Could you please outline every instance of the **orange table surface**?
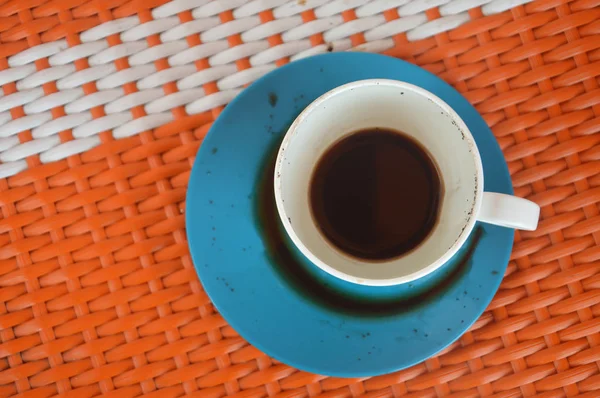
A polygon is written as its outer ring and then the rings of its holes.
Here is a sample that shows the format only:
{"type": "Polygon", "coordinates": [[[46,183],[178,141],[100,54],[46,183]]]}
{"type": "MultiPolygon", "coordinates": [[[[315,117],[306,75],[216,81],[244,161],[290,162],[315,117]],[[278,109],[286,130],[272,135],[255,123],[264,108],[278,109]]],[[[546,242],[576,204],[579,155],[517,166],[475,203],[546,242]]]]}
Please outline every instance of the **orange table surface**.
{"type": "MultiPolygon", "coordinates": [[[[188,251],[184,219],[186,186],[197,149],[223,106],[193,115],[174,108],[172,122],[117,140],[110,130],[100,133],[98,146],[58,161],[43,162],[37,154],[26,157],[27,169],[0,180],[0,396],[45,397],[139,396],[258,397],[393,397],[401,396],[420,397],[600,397],[600,52],[600,2],[596,0],[539,0],[485,17],[480,8],[469,9],[470,21],[456,28],[422,40],[409,41],[404,33],[393,36],[394,47],[384,52],[422,66],[452,84],[476,107],[493,131],[506,157],[516,194],[541,204],[542,218],[537,232],[516,232],[513,253],[503,282],[491,305],[470,330],[444,352],[409,369],[369,379],[338,379],[306,373],[281,364],[246,343],[216,311],[197,277],[188,251]]],[[[136,15],[148,21],[150,9],[165,1],[100,0],[0,0],[0,70],[8,68],[8,58],[34,45],[63,38],[76,43],[79,33],[111,19],[136,15]]],[[[24,115],[23,104],[9,110],[14,119],[24,115]]],[[[4,96],[17,90],[15,82],[2,85],[4,96]]],[[[30,130],[18,134],[21,144],[33,139],[30,130]]],[[[235,19],[230,10],[219,14],[223,22],[235,19]]],[[[441,17],[437,8],[426,11],[430,20],[441,17]]],[[[73,138],[70,129],[59,134],[64,142],[73,138]]],[[[351,36],[354,44],[365,40],[360,33],[351,36]]],[[[57,89],[49,82],[42,87],[50,93],[57,89]]],[[[54,117],[65,111],[60,107],[51,110],[54,117]]],[[[234,46],[240,39],[238,35],[227,39],[234,46]]],[[[243,60],[235,62],[240,70],[247,66],[243,60]]],[[[324,39],[318,35],[310,38],[318,44],[324,39]]],[[[44,69],[46,60],[38,60],[36,66],[44,69]]],[[[179,18],[193,18],[187,10],[179,18]]],[[[277,65],[291,61],[284,56],[277,65]]],[[[386,19],[399,17],[386,12],[386,19]]],[[[217,92],[216,85],[204,87],[217,92]]]]}

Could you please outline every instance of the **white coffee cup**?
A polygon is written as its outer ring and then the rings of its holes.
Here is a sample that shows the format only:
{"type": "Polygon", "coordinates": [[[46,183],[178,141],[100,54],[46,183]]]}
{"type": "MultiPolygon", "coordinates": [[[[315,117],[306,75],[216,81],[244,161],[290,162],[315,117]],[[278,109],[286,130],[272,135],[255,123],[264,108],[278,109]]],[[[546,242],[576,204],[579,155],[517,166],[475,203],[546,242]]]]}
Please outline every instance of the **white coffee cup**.
{"type": "Polygon", "coordinates": [[[282,222],[291,240],[312,263],[332,275],[349,282],[374,286],[386,286],[405,283],[427,275],[446,263],[466,242],[477,221],[513,228],[528,230],[536,229],[539,217],[539,206],[528,200],[504,194],[483,191],[484,182],[481,158],[474,140],[467,126],[450,106],[433,94],[419,87],[401,81],[374,79],[353,82],[333,89],[312,102],[294,121],[281,144],[276,162],[274,180],[276,204],[282,222]],[[412,251],[396,258],[375,261],[361,260],[338,249],[324,237],[311,214],[309,198],[311,177],[317,163],[325,152],[339,140],[360,130],[376,127],[400,131],[412,137],[426,148],[436,163],[444,188],[437,223],[426,239],[412,251]]]}

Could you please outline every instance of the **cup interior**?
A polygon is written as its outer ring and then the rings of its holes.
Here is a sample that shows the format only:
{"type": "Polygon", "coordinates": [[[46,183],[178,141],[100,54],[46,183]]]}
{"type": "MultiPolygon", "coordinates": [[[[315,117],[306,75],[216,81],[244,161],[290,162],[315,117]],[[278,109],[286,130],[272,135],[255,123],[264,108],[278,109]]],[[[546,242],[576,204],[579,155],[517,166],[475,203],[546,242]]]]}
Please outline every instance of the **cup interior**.
{"type": "Polygon", "coordinates": [[[391,285],[411,281],[432,272],[448,260],[465,242],[474,225],[481,198],[483,181],[481,162],[473,137],[462,120],[448,105],[428,91],[404,82],[377,79],[354,82],[337,88],[318,98],[301,113],[289,129],[280,148],[275,169],[275,194],[278,211],[284,226],[295,245],[315,264],[330,274],[351,282],[369,285],[391,285]],[[344,137],[364,129],[375,127],[397,130],[414,138],[428,151],[437,165],[443,187],[443,192],[437,224],[427,238],[412,251],[397,258],[375,261],[362,260],[349,255],[334,247],[321,233],[312,216],[309,202],[310,184],[314,168],[327,149],[344,137]]]}

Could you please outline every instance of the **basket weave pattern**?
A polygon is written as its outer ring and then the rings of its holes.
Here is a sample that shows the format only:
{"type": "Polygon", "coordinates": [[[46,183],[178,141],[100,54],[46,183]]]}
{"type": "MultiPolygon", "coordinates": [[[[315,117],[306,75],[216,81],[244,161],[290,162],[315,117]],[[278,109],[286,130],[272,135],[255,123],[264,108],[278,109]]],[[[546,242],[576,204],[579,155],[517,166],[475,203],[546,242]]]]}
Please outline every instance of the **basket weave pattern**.
{"type": "Polygon", "coordinates": [[[136,14],[130,4],[108,4],[116,7],[111,12],[101,11],[105,3],[73,4],[71,15],[61,11],[69,2],[50,7],[45,3],[30,9],[31,4],[10,2],[0,9],[0,14],[10,14],[6,32],[0,32],[0,40],[6,41],[6,62],[0,66],[0,86],[5,86],[4,96],[0,98],[0,178],[11,176],[28,168],[28,157],[34,157],[45,164],[87,151],[103,142],[100,133],[110,130],[114,138],[129,137],[179,119],[184,115],[197,115],[225,105],[249,83],[286,62],[323,52],[350,50],[380,52],[394,48],[397,44],[394,37],[402,33],[407,41],[418,41],[452,29],[472,19],[468,9],[479,6],[482,15],[494,15],[531,0],[338,0],[173,0],[136,14]],[[87,19],[84,25],[81,16],[90,14],[96,4],[98,18],[87,19]],[[38,33],[41,18],[29,21],[42,15],[47,31],[38,33]]]}
{"type": "MultiPolygon", "coordinates": [[[[505,153],[517,195],[530,198],[542,206],[542,220],[536,232],[518,232],[507,274],[493,302],[471,330],[441,354],[407,370],[369,379],[338,379],[300,372],[268,357],[243,341],[215,310],[197,278],[187,248],[184,220],[186,186],[196,152],[222,106],[190,115],[183,104],[170,110],[171,122],[116,140],[111,131],[99,132],[97,143],[84,151],[44,164],[37,154],[24,158],[27,167],[0,181],[0,396],[47,397],[137,396],[260,397],[356,396],[469,397],[600,397],[600,81],[600,2],[596,0],[539,0],[486,16],[482,6],[468,9],[469,22],[425,39],[409,40],[406,33],[397,33],[385,53],[421,65],[451,83],[478,109],[492,129],[505,153]]],[[[80,33],[113,19],[135,16],[146,22],[164,1],[0,0],[0,69],[9,69],[8,58],[35,45],[64,38],[72,47],[80,42],[80,33]]],[[[430,22],[443,17],[439,6],[424,11],[430,22]]],[[[24,104],[9,109],[12,120],[25,116],[24,104]]],[[[73,132],[69,129],[57,133],[63,145],[73,141],[73,132]]],[[[17,134],[20,144],[35,141],[30,129],[17,134]]],[[[17,91],[17,82],[3,84],[3,98],[17,91]]],[[[201,86],[207,95],[220,92],[215,81],[201,86]]],[[[349,36],[354,47],[366,42],[363,32],[349,36]]],[[[103,105],[89,109],[94,119],[106,116],[103,105]]],[[[179,87],[172,81],[161,86],[166,94],[176,93],[179,87]]],[[[192,21],[192,12],[186,7],[176,15],[183,21],[192,21]]],[[[237,19],[230,9],[217,14],[223,22],[237,19]]],[[[64,105],[50,109],[53,119],[66,115],[64,105]]],[[[252,67],[246,57],[234,62],[239,71],[252,67]]],[[[42,84],[45,96],[57,91],[55,82],[42,84]]],[[[163,57],[153,62],[158,71],[171,67],[163,57]]],[[[400,18],[396,9],[383,12],[387,22],[400,18]]],[[[312,46],[325,44],[322,33],[310,36],[312,46]]],[[[143,105],[130,108],[135,118],[146,116],[143,105]]],[[[201,44],[198,33],[185,37],[189,46],[201,44]]],[[[114,61],[118,71],[130,68],[127,58],[114,61]]],[[[274,18],[270,9],[260,12],[261,24],[274,18]]],[[[210,67],[206,58],[193,62],[198,71],[210,67]]],[[[242,43],[239,33],[226,38],[232,47],[242,43]]],[[[122,85],[127,94],[135,93],[139,88],[132,82],[122,85]]],[[[93,82],[82,85],[87,96],[98,90],[93,82]]],[[[46,57],[34,62],[39,71],[50,66],[46,57]]],[[[357,19],[353,9],[342,12],[345,22],[357,19]]],[[[305,23],[316,18],[313,10],[301,12],[305,23]]],[[[158,34],[147,37],[150,47],[162,43],[158,34]]],[[[268,38],[271,46],[282,43],[280,33],[268,38]]],[[[88,68],[88,59],[75,60],[76,68],[88,68]]],[[[111,45],[120,44],[117,34],[106,37],[111,45]]],[[[288,55],[276,61],[278,66],[290,60],[288,55]]]]}

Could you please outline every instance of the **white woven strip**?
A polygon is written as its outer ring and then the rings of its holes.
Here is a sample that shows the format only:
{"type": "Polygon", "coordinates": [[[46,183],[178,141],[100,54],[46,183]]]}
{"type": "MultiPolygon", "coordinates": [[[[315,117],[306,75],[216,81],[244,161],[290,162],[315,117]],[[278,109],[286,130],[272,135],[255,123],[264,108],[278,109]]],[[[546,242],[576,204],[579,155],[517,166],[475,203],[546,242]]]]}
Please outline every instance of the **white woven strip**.
{"type": "Polygon", "coordinates": [[[56,161],[87,150],[99,144],[99,133],[112,130],[114,138],[128,137],[175,120],[170,110],[182,106],[188,114],[200,113],[228,103],[248,84],[275,68],[275,62],[286,57],[293,60],[329,51],[353,50],[380,52],[394,47],[394,35],[405,33],[408,40],[415,41],[448,31],[470,20],[468,9],[480,6],[484,15],[499,13],[531,0],[252,0],[173,0],[152,10],[153,20],[143,23],[135,16],[114,20],[80,33],[81,44],[69,48],[65,39],[32,47],[7,59],[10,68],[0,71],[0,86],[15,82],[18,91],[10,94],[0,91],[0,178],[13,175],[27,168],[25,157],[38,154],[42,162],[56,161]],[[353,34],[362,34],[366,42],[353,49],[350,38],[353,34]],[[435,6],[442,16],[430,22],[424,13],[435,6]],[[61,142],[57,134],[71,128],[73,141],[61,142]],[[34,140],[21,143],[17,134],[30,129],[34,140]],[[321,34],[327,44],[312,46],[309,38],[316,34],[321,34]],[[96,106],[103,106],[105,116],[94,119],[89,111],[96,106]],[[23,106],[25,116],[12,120],[10,109],[23,106]],[[395,8],[400,18],[387,21],[382,12],[395,8]],[[147,115],[136,119],[129,110],[142,105],[147,115]],[[271,9],[274,20],[262,23],[258,14],[271,9]],[[189,10],[195,20],[182,23],[177,14],[189,10]],[[50,110],[64,106],[65,116],[53,120],[50,110]],[[119,71],[114,62],[125,57],[131,67],[119,71]],[[179,91],[165,95],[162,85],[172,82],[179,91]],[[346,22],[340,13],[354,9],[357,18],[346,22]],[[41,86],[54,81],[58,91],[46,94],[41,86]],[[89,68],[76,70],[75,61],[87,57],[89,68]],[[202,86],[213,82],[220,91],[208,95],[202,86]],[[312,9],[316,19],[304,23],[301,13],[312,9]],[[33,62],[47,58],[50,68],[38,70],[33,62]],[[230,10],[235,18],[222,24],[219,14],[230,10]],[[198,34],[202,44],[190,47],[186,38],[198,34]],[[117,34],[123,43],[110,46],[106,37],[117,34]],[[230,46],[228,38],[239,34],[243,44],[230,46]],[[155,61],[165,58],[170,68],[158,70],[155,61]],[[150,47],[146,39],[157,34],[161,43],[150,47]],[[138,92],[124,92],[123,85],[134,82],[138,92]],[[278,34],[283,43],[272,46],[267,39],[278,34]],[[235,63],[246,59],[250,68],[239,70],[235,63]],[[211,67],[199,70],[196,63],[205,59],[211,67]],[[89,82],[95,82],[96,92],[82,89],[89,82]]]}

